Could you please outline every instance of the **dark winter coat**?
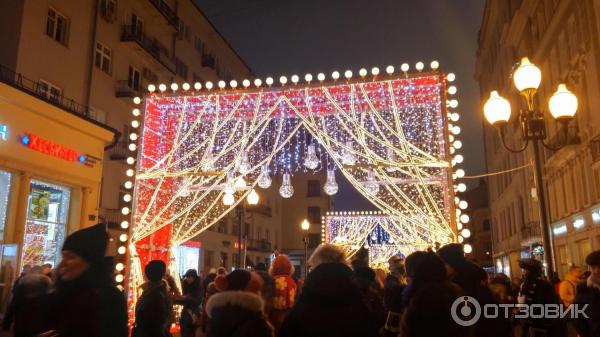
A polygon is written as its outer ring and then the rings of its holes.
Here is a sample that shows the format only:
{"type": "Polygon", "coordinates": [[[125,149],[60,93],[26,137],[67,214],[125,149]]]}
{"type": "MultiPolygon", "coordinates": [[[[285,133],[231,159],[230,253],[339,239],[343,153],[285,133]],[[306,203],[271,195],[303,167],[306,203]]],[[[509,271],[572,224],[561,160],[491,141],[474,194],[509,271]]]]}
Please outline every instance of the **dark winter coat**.
{"type": "Polygon", "coordinates": [[[14,283],[13,296],[4,315],[2,324],[4,330],[9,330],[14,320],[14,335],[20,337],[36,336],[41,333],[48,331],[51,327],[51,323],[49,317],[51,310],[51,299],[48,292],[51,282],[49,278],[41,274],[27,274],[19,279],[18,283],[14,283]]]}
{"type": "Polygon", "coordinates": [[[65,281],[58,280],[57,290],[54,294],[55,305],[52,313],[58,316],[52,321],[56,322],[56,329],[62,337],[100,337],[99,298],[97,293],[88,277],[84,276],[75,280],[65,281]]]}
{"type": "Polygon", "coordinates": [[[202,292],[200,278],[196,278],[192,283],[188,284],[185,280],[182,282],[183,298],[175,303],[184,305],[181,311],[180,319],[181,335],[183,337],[194,337],[197,326],[195,320],[199,320],[200,312],[200,305],[202,302],[202,292]]]}
{"type": "Polygon", "coordinates": [[[55,291],[52,295],[53,308],[51,317],[55,323],[55,328],[61,337],[124,337],[128,336],[126,300],[123,294],[114,286],[110,282],[102,272],[88,271],[76,280],[66,281],[59,280],[55,291]]]}
{"type": "MultiPolygon", "coordinates": [[[[404,313],[402,319],[401,337],[466,337],[474,336],[474,329],[461,326],[454,321],[451,314],[451,309],[454,301],[462,295],[460,289],[455,283],[447,282],[432,282],[424,284],[411,298],[408,306],[404,309],[404,313]]],[[[506,337],[511,336],[507,333],[506,337]]]]}
{"type": "MultiPolygon", "coordinates": [[[[553,285],[541,277],[533,277],[524,280],[520,288],[518,300],[519,303],[534,304],[559,304],[559,299],[553,285]]],[[[566,335],[566,329],[565,322],[558,319],[531,318],[523,320],[526,335],[528,330],[533,329],[542,330],[546,332],[548,337],[561,337],[566,335]]]]}
{"type": "Polygon", "coordinates": [[[336,263],[324,263],[316,267],[307,277],[301,295],[295,306],[288,314],[282,325],[279,337],[363,337],[378,336],[378,323],[369,311],[367,305],[353,279],[353,271],[344,264],[336,263]]]}
{"type": "Polygon", "coordinates": [[[135,313],[135,324],[133,337],[166,337],[170,336],[169,329],[170,322],[169,322],[171,307],[165,285],[161,282],[153,283],[151,282],[146,284],[146,287],[136,304],[135,313]]]}
{"type": "MultiPolygon", "coordinates": [[[[451,280],[454,283],[459,286],[463,294],[474,298],[479,302],[482,307],[486,304],[498,304],[490,289],[486,286],[485,281],[487,276],[484,270],[475,264],[467,260],[463,260],[462,263],[456,264],[452,266],[455,272],[451,280]]],[[[495,336],[502,337],[510,335],[512,330],[509,319],[500,318],[487,319],[482,317],[475,325],[476,336],[487,336],[491,337],[495,336]]]]}
{"type": "Polygon", "coordinates": [[[261,297],[256,294],[244,291],[224,291],[211,296],[206,305],[208,318],[207,337],[274,337],[274,332],[273,327],[269,324],[263,310],[264,303],[261,297]]]}
{"type": "Polygon", "coordinates": [[[581,337],[600,337],[600,284],[594,283],[590,276],[587,280],[578,286],[574,304],[578,304],[580,308],[587,303],[588,305],[585,312],[589,318],[579,317],[573,322],[578,333],[581,337]]]}
{"type": "Polygon", "coordinates": [[[384,285],[384,300],[385,308],[389,311],[400,313],[402,310],[402,294],[406,285],[402,284],[398,278],[390,274],[385,278],[384,285]]]}

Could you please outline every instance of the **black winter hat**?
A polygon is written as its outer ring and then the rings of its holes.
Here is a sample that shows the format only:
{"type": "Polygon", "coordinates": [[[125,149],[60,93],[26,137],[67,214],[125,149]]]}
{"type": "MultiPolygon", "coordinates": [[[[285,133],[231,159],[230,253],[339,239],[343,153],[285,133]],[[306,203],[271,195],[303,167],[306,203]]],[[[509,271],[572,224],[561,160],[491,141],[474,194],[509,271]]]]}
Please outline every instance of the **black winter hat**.
{"type": "Polygon", "coordinates": [[[145,267],[144,271],[147,278],[152,282],[157,282],[161,280],[162,278],[166,273],[166,264],[161,260],[151,260],[145,267]]]}
{"type": "Polygon", "coordinates": [[[600,250],[596,250],[588,255],[585,260],[587,265],[592,266],[596,266],[600,265],[600,250]]]}
{"type": "Polygon", "coordinates": [[[73,233],[66,238],[61,251],[70,251],[76,254],[91,264],[102,264],[105,253],[108,240],[108,235],[104,224],[100,223],[93,226],[79,230],[73,233]]]}
{"type": "Polygon", "coordinates": [[[519,259],[518,261],[519,267],[525,270],[527,270],[531,272],[540,273],[542,270],[542,264],[540,261],[533,258],[527,258],[523,259],[519,259]]]}
{"type": "Polygon", "coordinates": [[[463,246],[462,244],[452,243],[444,246],[439,249],[437,253],[444,262],[454,268],[457,266],[462,265],[466,260],[464,255],[463,246]]]}

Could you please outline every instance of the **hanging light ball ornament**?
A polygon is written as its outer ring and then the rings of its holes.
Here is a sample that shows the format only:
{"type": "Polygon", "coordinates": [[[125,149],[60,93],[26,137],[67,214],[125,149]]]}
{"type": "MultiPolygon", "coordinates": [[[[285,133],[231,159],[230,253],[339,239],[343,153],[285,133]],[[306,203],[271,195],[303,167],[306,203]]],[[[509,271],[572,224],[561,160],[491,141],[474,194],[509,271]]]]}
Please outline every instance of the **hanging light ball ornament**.
{"type": "MultiPolygon", "coordinates": [[[[395,151],[391,148],[387,148],[387,160],[391,162],[396,163],[397,161],[397,157],[395,151]]],[[[390,165],[391,166],[386,167],[386,171],[391,173],[396,171],[396,169],[395,167],[390,165]]]]}
{"type": "Polygon", "coordinates": [[[335,179],[335,171],[333,170],[327,170],[327,178],[326,182],[324,186],[324,191],[326,194],[331,196],[336,194],[338,191],[338,185],[335,179]]]}
{"type": "Polygon", "coordinates": [[[372,169],[367,170],[367,180],[364,184],[364,186],[368,193],[372,195],[376,195],[379,191],[379,185],[375,179],[374,173],[372,169]]]}
{"type": "Polygon", "coordinates": [[[315,146],[314,144],[310,144],[307,149],[306,160],[305,158],[304,166],[312,170],[316,169],[319,165],[320,161],[316,154],[315,146]]]}
{"type": "Polygon", "coordinates": [[[241,174],[246,174],[250,172],[251,170],[251,164],[249,160],[248,153],[245,151],[243,151],[240,159],[238,169],[241,174]]]}
{"type": "Polygon", "coordinates": [[[263,189],[266,189],[270,187],[272,183],[272,180],[269,174],[268,164],[265,164],[261,166],[261,171],[260,175],[258,179],[258,186],[263,189]]]}
{"type": "Polygon", "coordinates": [[[231,194],[235,193],[236,190],[232,172],[228,172],[227,175],[227,180],[224,187],[223,191],[227,194],[231,194]]]}
{"type": "Polygon", "coordinates": [[[342,163],[345,165],[354,165],[356,162],[356,158],[354,154],[352,152],[353,149],[353,145],[351,141],[347,141],[345,144],[345,147],[342,152],[342,163]]]}
{"type": "Polygon", "coordinates": [[[215,169],[213,165],[213,160],[214,156],[213,156],[212,152],[208,152],[204,159],[203,165],[202,163],[201,168],[203,172],[207,172],[214,171],[215,169]]]}
{"type": "Polygon", "coordinates": [[[234,195],[229,193],[225,193],[222,200],[224,205],[229,206],[233,205],[235,201],[235,199],[234,195]]]}
{"type": "Polygon", "coordinates": [[[292,197],[294,193],[294,189],[291,183],[290,173],[286,173],[283,175],[283,179],[282,184],[279,189],[279,192],[282,197],[287,199],[288,198],[292,197]]]}

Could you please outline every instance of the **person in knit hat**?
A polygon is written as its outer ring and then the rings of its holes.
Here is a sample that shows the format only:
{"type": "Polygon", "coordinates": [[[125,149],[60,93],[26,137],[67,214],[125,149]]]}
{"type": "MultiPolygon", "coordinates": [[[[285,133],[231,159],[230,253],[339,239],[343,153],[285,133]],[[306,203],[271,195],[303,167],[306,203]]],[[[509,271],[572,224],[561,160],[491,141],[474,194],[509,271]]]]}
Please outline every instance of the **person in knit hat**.
{"type": "Polygon", "coordinates": [[[276,257],[273,261],[270,268],[269,273],[273,280],[275,285],[271,305],[271,310],[269,314],[269,319],[275,328],[277,334],[288,312],[294,305],[297,287],[295,282],[291,276],[294,272],[294,268],[287,256],[282,254],[276,257]]]}
{"type": "Polygon", "coordinates": [[[241,337],[274,337],[273,327],[269,323],[264,312],[264,303],[259,293],[262,286],[262,279],[259,275],[241,269],[237,269],[225,276],[220,275],[215,280],[215,284],[219,292],[211,296],[206,305],[206,309],[208,317],[207,337],[228,337],[232,336],[241,337]]]}
{"type": "Polygon", "coordinates": [[[162,281],[167,271],[166,264],[161,260],[152,260],[145,266],[144,271],[146,277],[148,281],[143,285],[143,292],[136,304],[135,313],[135,323],[133,336],[138,337],[169,337],[171,304],[169,300],[169,296],[166,283],[162,281]]]}
{"type": "Polygon", "coordinates": [[[595,337],[600,336],[600,250],[596,250],[588,255],[585,261],[589,268],[591,273],[582,283],[578,285],[574,302],[577,305],[581,308],[585,305],[589,305],[585,311],[587,316],[579,315],[574,321],[574,325],[580,337],[595,337]]]}
{"type": "Polygon", "coordinates": [[[57,268],[58,278],[53,295],[54,307],[52,311],[55,324],[54,328],[60,337],[124,337],[128,335],[126,302],[123,294],[115,287],[112,276],[113,264],[107,265],[105,257],[105,252],[108,240],[105,224],[100,223],[96,225],[75,232],[66,238],[62,248],[62,259],[57,268]]]}

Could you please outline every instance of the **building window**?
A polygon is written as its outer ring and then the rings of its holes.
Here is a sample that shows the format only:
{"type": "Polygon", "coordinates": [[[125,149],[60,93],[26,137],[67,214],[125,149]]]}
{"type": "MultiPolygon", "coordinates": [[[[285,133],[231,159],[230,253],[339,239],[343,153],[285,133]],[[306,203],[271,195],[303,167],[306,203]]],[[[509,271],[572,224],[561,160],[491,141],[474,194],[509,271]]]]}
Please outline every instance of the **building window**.
{"type": "Polygon", "coordinates": [[[309,222],[314,225],[317,224],[321,224],[322,222],[321,215],[321,211],[320,207],[316,207],[312,206],[307,208],[307,217],[309,222]]]}
{"type": "Polygon", "coordinates": [[[224,252],[221,252],[221,257],[220,266],[226,268],[227,270],[228,264],[228,253],[224,252]]]}
{"type": "Polygon", "coordinates": [[[206,250],[205,253],[204,260],[204,264],[205,268],[209,268],[213,267],[213,262],[214,252],[212,251],[206,250]]]}
{"type": "Polygon", "coordinates": [[[307,197],[320,197],[321,195],[320,181],[318,180],[308,180],[307,183],[307,197]]]}
{"type": "Polygon", "coordinates": [[[220,233],[227,234],[227,219],[221,219],[220,221],[219,219],[217,230],[220,233]]]}
{"type": "Polygon", "coordinates": [[[566,224],[562,223],[557,225],[552,228],[553,234],[556,236],[562,235],[566,233],[567,233],[567,228],[566,224]]]}
{"type": "Polygon", "coordinates": [[[4,239],[4,230],[5,228],[7,215],[9,198],[11,185],[11,173],[9,172],[0,170],[0,186],[4,187],[0,189],[0,240],[4,239]]]}
{"type": "Polygon", "coordinates": [[[112,52],[110,48],[99,42],[96,43],[95,60],[95,65],[99,68],[105,73],[110,74],[111,68],[111,64],[112,52]]]}
{"type": "Polygon", "coordinates": [[[116,0],[101,0],[100,5],[100,9],[102,17],[109,22],[113,22],[116,18],[116,0]]]}
{"type": "Polygon", "coordinates": [[[202,83],[203,81],[201,77],[195,73],[193,73],[193,77],[192,82],[194,83],[198,83],[196,82],[202,83]]]}
{"type": "Polygon", "coordinates": [[[578,217],[573,219],[573,225],[574,229],[578,230],[582,228],[586,225],[584,217],[578,217]]]}
{"type": "Polygon", "coordinates": [[[143,21],[140,17],[135,14],[132,14],[131,19],[131,31],[135,37],[141,37],[141,36],[143,32],[143,21]]]}
{"type": "Polygon", "coordinates": [[[64,45],[67,45],[67,41],[69,25],[69,20],[64,16],[59,13],[54,9],[50,7],[48,10],[46,30],[46,34],[58,42],[64,45]]]}
{"type": "Polygon", "coordinates": [[[187,80],[188,74],[188,67],[180,60],[176,58],[175,60],[176,66],[176,73],[185,80],[187,80]]]}
{"type": "Polygon", "coordinates": [[[579,258],[578,265],[582,266],[586,266],[585,259],[591,252],[591,243],[589,239],[584,239],[582,240],[576,241],[576,243],[578,251],[578,256],[579,258]]]}
{"type": "Polygon", "coordinates": [[[485,219],[483,222],[483,230],[485,231],[489,231],[491,226],[490,225],[490,221],[489,219],[485,219]]]}
{"type": "Polygon", "coordinates": [[[194,48],[200,53],[204,52],[203,51],[203,45],[204,45],[202,40],[197,36],[195,36],[194,39],[194,48]]]}
{"type": "Polygon", "coordinates": [[[28,200],[27,217],[25,227],[22,261],[22,265],[28,265],[37,266],[49,263],[56,267],[61,257],[61,250],[65,235],[70,203],[70,190],[65,187],[51,184],[35,180],[31,180],[30,191],[28,200]]]}
{"type": "Polygon", "coordinates": [[[190,42],[191,38],[190,26],[185,24],[185,22],[184,21],[180,19],[178,25],[178,38],[181,40],[185,39],[186,40],[189,42],[190,42]]]}
{"type": "Polygon", "coordinates": [[[129,66],[128,79],[128,86],[133,89],[137,91],[141,90],[140,89],[140,72],[135,68],[131,66],[129,66]]]}
{"type": "Polygon", "coordinates": [[[59,102],[62,95],[62,89],[57,86],[56,86],[49,82],[40,79],[38,83],[38,93],[49,100],[55,102],[59,102]]]}
{"type": "Polygon", "coordinates": [[[562,245],[558,247],[558,251],[559,267],[560,275],[563,276],[567,274],[568,272],[568,266],[567,251],[567,247],[566,245],[562,245]]]}
{"type": "Polygon", "coordinates": [[[153,83],[157,83],[158,81],[158,75],[157,75],[149,69],[144,67],[142,74],[143,76],[148,82],[153,83]]]}

